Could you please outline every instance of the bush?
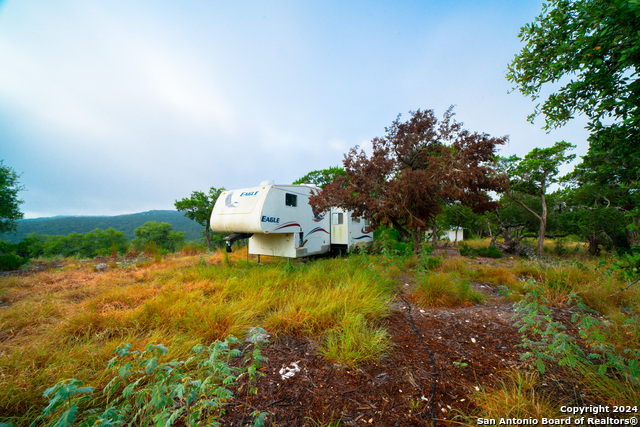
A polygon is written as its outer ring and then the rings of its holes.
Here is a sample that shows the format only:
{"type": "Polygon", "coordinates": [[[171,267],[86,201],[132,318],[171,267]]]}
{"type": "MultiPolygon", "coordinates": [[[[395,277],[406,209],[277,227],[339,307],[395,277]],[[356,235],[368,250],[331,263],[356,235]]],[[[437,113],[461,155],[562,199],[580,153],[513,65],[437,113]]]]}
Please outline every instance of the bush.
{"type": "Polygon", "coordinates": [[[460,243],[460,247],[459,252],[461,256],[474,256],[475,254],[473,250],[468,244],[463,242],[464,243],[460,243]]]}
{"type": "Polygon", "coordinates": [[[461,256],[471,256],[469,257],[479,256],[491,258],[502,258],[502,253],[497,247],[493,246],[477,248],[471,248],[467,243],[461,243],[460,246],[459,252],[461,256]]]}
{"type": "Polygon", "coordinates": [[[488,246],[490,247],[476,249],[477,254],[480,256],[492,258],[502,258],[502,254],[501,252],[497,247],[493,246],[488,246]]]}
{"type": "Polygon", "coordinates": [[[391,255],[400,256],[409,255],[413,252],[411,246],[409,243],[402,241],[402,236],[398,230],[391,228],[382,228],[374,231],[374,244],[372,250],[373,252],[385,255],[391,255]]]}
{"type": "Polygon", "coordinates": [[[8,254],[0,255],[0,271],[9,271],[18,270],[22,266],[28,262],[29,260],[12,253],[8,254]]]}

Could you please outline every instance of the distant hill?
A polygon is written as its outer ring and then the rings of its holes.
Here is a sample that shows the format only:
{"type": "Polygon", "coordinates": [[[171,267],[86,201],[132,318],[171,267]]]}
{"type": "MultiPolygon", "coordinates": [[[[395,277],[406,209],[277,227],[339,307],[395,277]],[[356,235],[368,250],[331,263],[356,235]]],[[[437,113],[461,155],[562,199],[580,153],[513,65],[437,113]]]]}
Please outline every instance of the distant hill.
{"type": "Polygon", "coordinates": [[[32,233],[43,235],[67,235],[73,232],[84,234],[98,228],[106,230],[111,227],[124,233],[127,239],[131,240],[135,237],[133,230],[148,221],[165,222],[172,224],[174,231],[184,231],[186,234],[185,241],[199,240],[203,237],[204,227],[192,220],[186,218],[182,212],[170,210],[154,210],[140,213],[114,216],[60,216],[48,218],[40,218],[21,220],[17,223],[17,233],[0,233],[0,238],[11,243],[16,243],[22,240],[27,234],[32,233]]]}

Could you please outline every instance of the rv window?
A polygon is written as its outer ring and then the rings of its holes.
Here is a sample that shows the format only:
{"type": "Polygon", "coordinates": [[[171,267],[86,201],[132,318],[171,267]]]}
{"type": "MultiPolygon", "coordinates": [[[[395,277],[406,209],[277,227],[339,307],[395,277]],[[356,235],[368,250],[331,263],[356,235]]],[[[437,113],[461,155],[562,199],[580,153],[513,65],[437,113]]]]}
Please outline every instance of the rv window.
{"type": "Polygon", "coordinates": [[[352,217],[352,221],[355,223],[360,223],[360,217],[352,217]]]}
{"type": "Polygon", "coordinates": [[[296,207],[297,205],[297,195],[288,193],[285,193],[285,205],[288,206],[296,207]]]}
{"type": "Polygon", "coordinates": [[[334,213],[333,216],[333,221],[334,225],[339,225],[343,224],[343,213],[334,213]]]}
{"type": "Polygon", "coordinates": [[[369,225],[370,224],[368,219],[364,219],[364,227],[368,227],[369,225]]]}

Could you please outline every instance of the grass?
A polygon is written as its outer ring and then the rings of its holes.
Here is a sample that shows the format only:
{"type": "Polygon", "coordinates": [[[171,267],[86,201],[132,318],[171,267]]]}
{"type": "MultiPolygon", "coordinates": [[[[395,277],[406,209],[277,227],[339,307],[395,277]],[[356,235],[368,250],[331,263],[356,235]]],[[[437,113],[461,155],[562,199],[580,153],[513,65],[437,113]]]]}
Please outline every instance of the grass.
{"type": "Polygon", "coordinates": [[[384,329],[371,326],[362,315],[347,315],[339,326],[329,332],[321,348],[321,352],[327,359],[339,361],[352,365],[358,364],[370,360],[378,359],[380,354],[388,352],[391,349],[390,338],[389,334],[384,329]]]}
{"type": "MultiPolygon", "coordinates": [[[[613,352],[640,348],[640,284],[616,294],[627,282],[619,274],[596,260],[559,260],[539,262],[504,259],[486,265],[461,257],[442,258],[425,272],[417,257],[358,256],[302,262],[263,257],[260,264],[246,256],[246,249],[231,254],[192,252],[167,257],[141,258],[136,262],[110,263],[106,272],[97,272],[93,263],[66,259],[59,268],[33,274],[0,278],[0,387],[0,414],[18,425],[34,419],[46,404],[41,393],[63,378],[77,378],[100,389],[112,378],[104,369],[113,352],[121,343],[132,343],[134,350],[156,342],[171,348],[172,358],[187,359],[191,347],[234,335],[243,338],[249,326],[262,326],[274,336],[289,335],[314,338],[325,358],[345,364],[355,364],[377,359],[393,350],[390,337],[378,321],[389,314],[389,303],[397,292],[392,278],[416,271],[417,284],[412,299],[423,307],[454,307],[480,303],[484,297],[473,289],[472,281],[486,282],[509,289],[513,297],[524,295],[526,281],[537,283],[550,305],[564,310],[573,291],[591,308],[605,316],[600,328],[613,352]]],[[[559,402],[549,402],[550,397],[539,392],[539,377],[529,371],[508,372],[498,386],[472,396],[482,418],[553,416],[559,402]]],[[[610,405],[637,402],[639,389],[629,380],[587,370],[575,374],[583,390],[604,397],[610,405]]],[[[488,242],[468,242],[471,247],[481,247],[488,242]]]]}
{"type": "Polygon", "coordinates": [[[454,307],[464,305],[476,304],[480,302],[484,299],[483,295],[471,287],[468,279],[462,277],[454,272],[433,272],[435,273],[426,274],[419,278],[417,286],[412,296],[413,301],[425,307],[454,307]]]}
{"type": "Polygon", "coordinates": [[[104,369],[115,348],[122,343],[129,342],[139,349],[150,343],[161,343],[171,348],[174,357],[186,358],[193,345],[204,344],[233,335],[243,338],[250,326],[262,326],[274,336],[293,335],[318,338],[327,358],[349,364],[379,358],[389,350],[389,336],[375,324],[389,313],[388,303],[394,298],[395,287],[391,278],[402,266],[391,258],[359,256],[343,259],[324,259],[303,263],[263,259],[261,264],[246,260],[246,253],[231,253],[227,265],[222,254],[166,257],[162,260],[146,260],[138,264],[112,267],[102,273],[96,272],[93,264],[73,262],[55,270],[23,276],[14,276],[0,279],[0,300],[4,308],[0,312],[0,412],[18,421],[32,418],[45,404],[42,395],[44,390],[64,378],[77,378],[100,389],[109,379],[104,369]]]}
{"type": "Polygon", "coordinates": [[[496,387],[479,391],[473,394],[472,399],[478,408],[471,418],[466,413],[459,417],[468,425],[477,425],[480,418],[497,420],[504,419],[517,419],[522,420],[548,418],[566,418],[566,414],[560,413],[558,402],[540,392],[540,378],[536,372],[514,370],[504,374],[504,378],[500,381],[496,387]]]}

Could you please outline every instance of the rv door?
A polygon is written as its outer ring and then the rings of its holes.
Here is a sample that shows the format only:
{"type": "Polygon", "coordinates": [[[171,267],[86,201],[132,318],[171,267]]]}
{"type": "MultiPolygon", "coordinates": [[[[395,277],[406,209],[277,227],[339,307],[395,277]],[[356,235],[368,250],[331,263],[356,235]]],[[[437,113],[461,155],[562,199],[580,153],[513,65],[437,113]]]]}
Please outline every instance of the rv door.
{"type": "Polygon", "coordinates": [[[341,211],[333,211],[331,218],[331,244],[348,244],[348,235],[347,228],[346,213],[341,211]]]}

